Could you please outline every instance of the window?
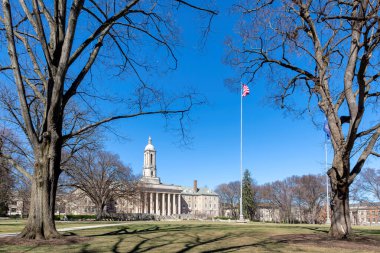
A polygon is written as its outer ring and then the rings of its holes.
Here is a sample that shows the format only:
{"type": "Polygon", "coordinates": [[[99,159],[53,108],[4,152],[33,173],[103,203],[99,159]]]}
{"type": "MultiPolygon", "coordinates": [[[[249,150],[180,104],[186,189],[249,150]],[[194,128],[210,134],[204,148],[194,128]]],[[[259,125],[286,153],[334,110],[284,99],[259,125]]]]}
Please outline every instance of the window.
{"type": "Polygon", "coordinates": [[[150,154],[150,163],[152,166],[153,162],[153,154],[150,154]]]}

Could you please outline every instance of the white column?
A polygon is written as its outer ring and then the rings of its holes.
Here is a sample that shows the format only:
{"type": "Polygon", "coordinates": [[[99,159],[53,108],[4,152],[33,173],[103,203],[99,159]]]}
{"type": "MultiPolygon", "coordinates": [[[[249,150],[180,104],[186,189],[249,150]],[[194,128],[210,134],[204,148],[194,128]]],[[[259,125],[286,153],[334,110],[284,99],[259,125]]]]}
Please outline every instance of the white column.
{"type": "Polygon", "coordinates": [[[172,194],[169,193],[168,196],[168,215],[172,215],[171,206],[172,208],[172,201],[171,200],[172,194]]]}
{"type": "Polygon", "coordinates": [[[174,194],[173,197],[173,214],[177,214],[177,194],[174,194]]]}
{"type": "Polygon", "coordinates": [[[162,210],[161,212],[163,216],[166,216],[166,198],[165,200],[166,194],[164,193],[162,193],[162,210]]]}
{"type": "Polygon", "coordinates": [[[134,201],[133,204],[134,213],[138,213],[138,209],[139,201],[134,201]]]}
{"type": "Polygon", "coordinates": [[[144,197],[143,209],[143,213],[147,213],[147,193],[145,192],[143,193],[144,197]]]}
{"type": "Polygon", "coordinates": [[[182,209],[181,202],[181,194],[178,194],[178,214],[181,214],[181,207],[182,209]]]}
{"type": "Polygon", "coordinates": [[[159,193],[157,192],[155,193],[156,197],[156,201],[155,210],[155,214],[159,214],[159,193]]]}
{"type": "Polygon", "coordinates": [[[150,203],[149,212],[150,214],[154,214],[153,201],[153,192],[150,192],[150,203]]]}

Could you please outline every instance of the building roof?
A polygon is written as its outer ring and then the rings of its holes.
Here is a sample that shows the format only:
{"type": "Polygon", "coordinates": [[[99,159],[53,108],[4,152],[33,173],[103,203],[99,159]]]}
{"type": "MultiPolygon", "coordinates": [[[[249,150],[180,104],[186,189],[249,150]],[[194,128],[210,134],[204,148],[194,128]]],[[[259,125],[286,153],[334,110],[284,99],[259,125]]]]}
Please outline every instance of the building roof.
{"type": "Polygon", "coordinates": [[[148,143],[145,148],[145,151],[155,151],[155,149],[153,145],[152,144],[152,140],[150,136],[149,135],[148,142],[148,143]]]}
{"type": "Polygon", "coordinates": [[[206,187],[199,188],[198,187],[196,192],[195,192],[193,187],[186,187],[182,186],[182,194],[195,195],[209,195],[218,196],[218,194],[217,194],[210,189],[206,187]]]}
{"type": "Polygon", "coordinates": [[[362,202],[358,203],[354,203],[350,204],[350,208],[365,208],[376,207],[380,207],[380,202],[362,202]]]}

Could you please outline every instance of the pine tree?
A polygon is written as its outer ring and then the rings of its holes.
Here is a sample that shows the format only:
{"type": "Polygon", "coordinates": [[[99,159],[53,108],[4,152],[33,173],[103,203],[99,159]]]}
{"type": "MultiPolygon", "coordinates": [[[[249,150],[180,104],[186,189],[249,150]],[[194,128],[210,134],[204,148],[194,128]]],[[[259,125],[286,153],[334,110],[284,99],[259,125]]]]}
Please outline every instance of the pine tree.
{"type": "Polygon", "coordinates": [[[244,217],[253,220],[255,215],[256,208],[254,202],[254,195],[252,185],[252,179],[249,171],[245,169],[243,179],[242,193],[242,197],[243,213],[244,217]]]}

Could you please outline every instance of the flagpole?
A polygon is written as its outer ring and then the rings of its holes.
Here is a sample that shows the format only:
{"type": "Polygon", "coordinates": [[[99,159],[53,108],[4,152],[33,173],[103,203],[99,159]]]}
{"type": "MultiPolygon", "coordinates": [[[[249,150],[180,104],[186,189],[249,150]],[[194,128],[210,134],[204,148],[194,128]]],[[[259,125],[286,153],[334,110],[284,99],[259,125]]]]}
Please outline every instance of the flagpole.
{"type": "Polygon", "coordinates": [[[243,173],[243,168],[242,170],[243,162],[243,85],[241,84],[240,100],[241,104],[240,125],[240,216],[239,220],[242,221],[244,220],[243,214],[242,199],[242,187],[243,181],[242,183],[243,173]]]}
{"type": "Polygon", "coordinates": [[[327,161],[327,138],[325,135],[325,162],[326,180],[326,224],[331,224],[329,208],[329,195],[328,191],[329,187],[329,179],[327,173],[328,168],[327,161]]]}

